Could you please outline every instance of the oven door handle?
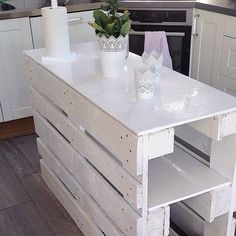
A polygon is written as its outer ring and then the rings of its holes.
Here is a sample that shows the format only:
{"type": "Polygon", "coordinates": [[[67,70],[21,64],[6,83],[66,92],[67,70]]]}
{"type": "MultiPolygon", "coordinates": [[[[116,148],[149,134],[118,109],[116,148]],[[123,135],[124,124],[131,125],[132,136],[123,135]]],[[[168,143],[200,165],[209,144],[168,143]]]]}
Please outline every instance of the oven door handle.
{"type": "MultiPolygon", "coordinates": [[[[169,37],[173,36],[178,37],[184,37],[185,35],[185,33],[183,32],[166,32],[166,36],[169,37]]],[[[130,35],[139,35],[143,36],[145,35],[145,31],[139,31],[131,30],[129,34],[130,35]]]]}

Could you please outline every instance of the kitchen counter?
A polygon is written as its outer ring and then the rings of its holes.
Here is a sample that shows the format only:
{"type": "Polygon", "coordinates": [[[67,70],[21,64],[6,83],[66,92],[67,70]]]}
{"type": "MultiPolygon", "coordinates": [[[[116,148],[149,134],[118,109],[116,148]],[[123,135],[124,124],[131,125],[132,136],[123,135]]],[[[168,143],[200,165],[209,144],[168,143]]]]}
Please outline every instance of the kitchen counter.
{"type": "Polygon", "coordinates": [[[204,10],[206,10],[218,13],[234,16],[236,16],[236,0],[197,0],[196,4],[196,8],[204,10]]]}
{"type": "MultiPolygon", "coordinates": [[[[9,11],[4,11],[0,12],[0,20],[5,19],[9,19],[23,17],[29,17],[40,16],[41,14],[41,10],[39,6],[39,8],[34,8],[30,9],[30,8],[26,3],[23,8],[19,7],[18,9],[9,11]]],[[[96,0],[75,0],[71,3],[66,5],[67,9],[67,10],[69,13],[74,12],[90,10],[93,10],[99,8],[101,4],[101,2],[96,0]]],[[[42,4],[41,6],[43,7],[44,5],[42,4]]],[[[40,2],[39,5],[40,6],[40,2]]]]}
{"type": "MultiPolygon", "coordinates": [[[[236,0],[182,0],[184,1],[174,0],[171,1],[167,0],[160,0],[162,1],[155,0],[151,1],[139,0],[125,0],[121,2],[122,8],[153,8],[196,8],[194,7],[201,9],[215,12],[233,16],[236,16],[236,0]]],[[[30,8],[26,3],[23,8],[17,8],[17,10],[7,11],[0,12],[0,19],[6,19],[22,17],[27,17],[40,16],[41,12],[40,8],[34,8],[30,9],[30,8]]],[[[92,10],[100,7],[101,2],[97,0],[73,0],[66,6],[69,12],[75,12],[79,11],[92,10]]],[[[40,6],[40,3],[37,4],[40,6]]],[[[43,1],[37,0],[41,2],[43,1]]]]}

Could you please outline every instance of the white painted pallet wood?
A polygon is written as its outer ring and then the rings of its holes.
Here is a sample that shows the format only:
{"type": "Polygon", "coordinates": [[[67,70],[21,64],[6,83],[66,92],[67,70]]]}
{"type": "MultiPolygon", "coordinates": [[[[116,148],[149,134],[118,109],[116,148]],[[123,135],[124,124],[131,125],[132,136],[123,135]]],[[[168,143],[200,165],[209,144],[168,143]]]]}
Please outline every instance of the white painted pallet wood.
{"type": "Polygon", "coordinates": [[[148,214],[148,236],[165,236],[169,235],[169,230],[170,224],[169,220],[170,216],[170,207],[168,206],[164,207],[162,207],[153,211],[149,211],[148,214]]]}
{"type": "Polygon", "coordinates": [[[235,156],[236,148],[236,144],[235,146],[236,140],[236,136],[235,134],[224,138],[222,141],[218,142],[214,140],[212,141],[211,152],[211,156],[210,167],[233,182],[233,186],[234,185],[236,184],[236,154],[235,156]]]}
{"type": "Polygon", "coordinates": [[[231,232],[231,236],[235,236],[236,220],[234,217],[233,219],[231,232]]]}
{"type": "Polygon", "coordinates": [[[25,52],[26,57],[36,62],[46,70],[53,74],[79,94],[87,99],[92,104],[101,109],[138,136],[157,132],[165,129],[227,113],[236,111],[236,99],[231,96],[174,71],[164,67],[162,76],[166,79],[160,80],[158,91],[153,98],[148,101],[136,100],[134,95],[130,93],[132,89],[128,86],[132,84],[133,76],[133,66],[142,59],[140,57],[131,53],[129,55],[124,76],[118,78],[103,78],[99,65],[98,48],[95,42],[80,44],[74,46],[74,50],[79,52],[79,57],[72,63],[68,65],[61,65],[61,63],[51,63],[43,66],[41,58],[45,52],[44,50],[33,50],[25,52]]]}
{"type": "Polygon", "coordinates": [[[213,220],[217,217],[227,213],[230,209],[231,195],[232,188],[229,186],[221,188],[220,188],[204,194],[191,198],[188,199],[182,202],[186,205],[203,218],[207,221],[209,222],[213,222],[213,220]]]}
{"type": "Polygon", "coordinates": [[[138,209],[142,207],[142,187],[140,183],[135,179],[116,161],[105,151],[82,131],[72,124],[65,115],[55,106],[48,100],[37,92],[35,89],[31,88],[32,98],[33,107],[53,125],[64,137],[70,141],[72,146],[83,156],[93,164],[96,168],[99,171],[109,180],[124,197],[134,208],[138,209]]]}
{"type": "Polygon", "coordinates": [[[222,140],[222,138],[236,133],[236,112],[231,112],[233,113],[226,113],[221,115],[210,117],[212,118],[205,119],[195,122],[190,123],[191,126],[196,129],[200,131],[211,138],[218,141],[222,140]]]}
{"type": "Polygon", "coordinates": [[[44,180],[50,189],[54,194],[63,206],[69,213],[72,218],[85,236],[104,236],[101,230],[94,224],[83,210],[79,207],[74,198],[69,192],[66,188],[58,179],[54,173],[48,168],[43,160],[40,161],[41,167],[41,171],[43,180],[44,180]]]}
{"type": "Polygon", "coordinates": [[[117,225],[125,235],[141,235],[143,234],[139,231],[143,228],[139,225],[142,223],[140,215],[128,204],[108,182],[81,156],[72,148],[69,144],[40,114],[34,111],[35,126],[37,134],[41,137],[40,138],[50,149],[72,174],[76,179],[97,202],[103,209],[106,213],[117,225]],[[115,206],[117,207],[110,207],[115,206]]]}
{"type": "MultiPolygon", "coordinates": [[[[85,129],[115,155],[122,163],[125,168],[135,177],[136,177],[142,174],[142,153],[139,153],[142,144],[136,135],[105,112],[100,109],[61,81],[55,76],[46,70],[44,70],[36,63],[31,60],[28,63],[31,71],[30,78],[30,85],[52,101],[57,106],[61,108],[64,112],[68,114],[69,119],[79,128],[81,127],[85,129]],[[56,93],[50,89],[54,86],[56,93]],[[109,132],[107,132],[107,128],[109,125],[109,132]],[[40,79],[38,78],[40,73],[40,79]]],[[[173,151],[174,130],[170,128],[154,134],[150,135],[149,140],[149,150],[148,154],[150,159],[158,157],[173,151]],[[164,145],[157,146],[152,144],[157,142],[162,141],[164,145]]]]}
{"type": "Polygon", "coordinates": [[[36,88],[41,93],[45,96],[49,98],[52,102],[62,109],[65,113],[68,113],[68,101],[66,97],[67,90],[69,86],[64,83],[57,78],[42,67],[39,64],[32,60],[27,61],[28,65],[28,69],[30,72],[28,73],[30,86],[36,88]]]}
{"type": "Polygon", "coordinates": [[[230,186],[230,181],[223,177],[200,162],[178,147],[176,145],[174,153],[164,157],[155,159],[150,161],[149,178],[149,197],[148,201],[149,205],[149,209],[154,209],[163,206],[172,204],[216,189],[226,186],[230,186]]]}
{"type": "Polygon", "coordinates": [[[51,169],[59,179],[66,187],[73,196],[75,200],[79,206],[83,211],[88,213],[91,219],[102,231],[105,235],[109,235],[118,236],[124,235],[118,228],[109,218],[96,202],[83,188],[74,178],[66,168],[61,164],[50,150],[43,143],[40,139],[37,140],[38,148],[39,152],[47,166],[47,167],[51,169]]]}
{"type": "MultiPolygon", "coordinates": [[[[101,143],[110,151],[121,161],[123,165],[132,175],[136,176],[142,174],[142,145],[141,139],[110,116],[81,95],[75,90],[69,89],[69,96],[70,104],[68,116],[69,118],[76,126],[84,128],[86,130],[101,143]]],[[[173,152],[174,131],[171,127],[170,129],[166,129],[156,133],[151,134],[148,139],[149,143],[146,151],[149,159],[155,158],[163,155],[169,153],[173,152]],[[163,142],[158,146],[153,144],[159,141],[163,142]]]]}

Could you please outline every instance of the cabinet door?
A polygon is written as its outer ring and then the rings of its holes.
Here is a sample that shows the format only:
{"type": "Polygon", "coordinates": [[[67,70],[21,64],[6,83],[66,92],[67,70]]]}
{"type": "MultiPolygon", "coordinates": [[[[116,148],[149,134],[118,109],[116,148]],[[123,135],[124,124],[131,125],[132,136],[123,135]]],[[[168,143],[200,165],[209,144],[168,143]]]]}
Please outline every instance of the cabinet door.
{"type": "MultiPolygon", "coordinates": [[[[88,22],[93,21],[93,11],[85,11],[83,12],[69,13],[68,16],[69,31],[70,39],[70,43],[79,43],[91,41],[95,40],[96,38],[94,29],[90,26],[89,27],[88,22]]],[[[31,18],[31,24],[33,39],[34,48],[43,48],[44,46],[43,30],[42,17],[33,17],[35,18],[31,18]]]]}
{"type": "Polygon", "coordinates": [[[26,117],[31,115],[31,104],[29,92],[28,84],[24,62],[23,51],[24,50],[33,48],[32,44],[32,40],[30,27],[29,18],[17,18],[19,19],[1,20],[0,23],[0,98],[4,121],[16,119],[26,117]]]}
{"type": "Polygon", "coordinates": [[[222,75],[228,77],[236,81],[236,40],[235,38],[227,37],[225,36],[224,38],[222,55],[220,73],[222,75]]]}
{"type": "Polygon", "coordinates": [[[196,32],[193,38],[193,46],[192,61],[191,76],[196,79],[209,85],[216,87],[218,87],[219,76],[221,55],[223,40],[224,29],[225,19],[225,15],[220,14],[201,10],[196,10],[196,32]]]}
{"type": "Polygon", "coordinates": [[[234,79],[228,78],[221,75],[220,76],[219,85],[219,89],[231,95],[236,97],[236,78],[234,79]]]}
{"type": "Polygon", "coordinates": [[[71,43],[81,43],[85,42],[92,41],[96,40],[95,31],[92,27],[88,25],[88,22],[90,22],[94,20],[93,17],[93,11],[84,11],[86,12],[82,12],[72,13],[68,14],[69,22],[68,21],[69,26],[69,30],[70,40],[71,43]]]}

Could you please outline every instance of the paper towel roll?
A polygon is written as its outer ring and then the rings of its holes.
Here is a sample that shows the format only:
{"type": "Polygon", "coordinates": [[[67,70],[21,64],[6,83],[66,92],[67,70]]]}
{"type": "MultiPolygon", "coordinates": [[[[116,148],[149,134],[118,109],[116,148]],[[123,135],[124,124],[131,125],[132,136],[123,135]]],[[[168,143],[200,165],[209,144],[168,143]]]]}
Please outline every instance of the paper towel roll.
{"type": "Polygon", "coordinates": [[[62,61],[66,61],[70,60],[71,56],[70,51],[69,34],[68,27],[68,22],[67,11],[65,7],[56,7],[58,8],[44,7],[46,8],[42,8],[43,23],[44,33],[44,37],[46,52],[44,59],[62,61]]]}

